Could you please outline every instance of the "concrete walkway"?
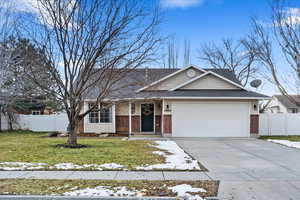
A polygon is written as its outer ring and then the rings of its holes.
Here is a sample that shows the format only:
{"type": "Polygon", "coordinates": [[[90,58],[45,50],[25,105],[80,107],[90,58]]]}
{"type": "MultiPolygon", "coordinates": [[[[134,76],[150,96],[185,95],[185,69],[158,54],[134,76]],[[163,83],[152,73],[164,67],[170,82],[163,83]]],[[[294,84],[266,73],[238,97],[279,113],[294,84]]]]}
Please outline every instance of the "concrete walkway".
{"type": "Polygon", "coordinates": [[[219,194],[219,198],[223,200],[251,200],[255,199],[260,200],[300,200],[300,149],[291,148],[265,141],[251,138],[247,139],[226,139],[222,138],[210,139],[188,139],[175,139],[176,143],[198,160],[210,171],[206,174],[211,178],[215,180],[220,180],[219,194]]]}
{"type": "Polygon", "coordinates": [[[185,172],[163,171],[0,171],[0,179],[74,179],[97,180],[211,180],[211,179],[206,172],[185,172]]]}

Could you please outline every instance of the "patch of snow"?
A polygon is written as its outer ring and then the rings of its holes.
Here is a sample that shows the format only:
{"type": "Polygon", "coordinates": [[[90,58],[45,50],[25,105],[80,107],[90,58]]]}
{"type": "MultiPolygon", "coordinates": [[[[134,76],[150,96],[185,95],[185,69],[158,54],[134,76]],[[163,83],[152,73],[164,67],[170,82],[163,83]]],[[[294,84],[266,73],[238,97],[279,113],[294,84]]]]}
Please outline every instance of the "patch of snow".
{"type": "Polygon", "coordinates": [[[53,168],[58,169],[80,169],[84,168],[82,166],[71,163],[59,163],[57,164],[56,164],[52,167],[50,168],[55,169],[53,168]]]}
{"type": "Polygon", "coordinates": [[[72,163],[58,163],[52,166],[47,165],[49,164],[43,163],[38,163],[20,162],[1,162],[0,165],[0,170],[5,170],[9,171],[18,170],[30,170],[43,169],[49,166],[50,169],[60,169],[65,170],[80,169],[93,168],[94,170],[113,169],[125,169],[123,165],[118,164],[114,163],[96,164],[89,164],[79,165],[72,163]]]}
{"type": "Polygon", "coordinates": [[[200,170],[200,167],[197,161],[192,158],[188,155],[173,141],[155,141],[155,147],[162,150],[164,151],[154,151],[153,153],[156,154],[161,155],[165,157],[166,161],[165,163],[159,164],[140,166],[136,167],[137,170],[145,170],[162,169],[166,169],[187,170],[200,170]],[[169,154],[165,153],[166,150],[169,154]]]}
{"type": "Polygon", "coordinates": [[[159,155],[161,156],[165,156],[167,154],[165,152],[159,151],[155,151],[151,153],[159,155]]]}
{"type": "Polygon", "coordinates": [[[123,165],[121,165],[114,163],[107,163],[99,165],[97,164],[89,164],[79,165],[71,163],[58,163],[51,167],[53,169],[77,169],[92,168],[96,170],[103,170],[103,168],[106,169],[122,169],[123,167],[123,165]]]}
{"type": "Polygon", "coordinates": [[[208,192],[204,189],[202,188],[194,188],[190,185],[186,184],[180,184],[182,185],[178,185],[171,187],[167,188],[170,189],[173,193],[177,193],[178,198],[179,197],[183,197],[186,198],[190,200],[203,200],[203,198],[198,195],[193,195],[189,193],[203,192],[202,193],[208,192]]]}
{"type": "Polygon", "coordinates": [[[113,163],[107,163],[99,165],[97,164],[89,164],[79,165],[71,163],[61,163],[54,165],[53,168],[60,169],[76,169],[93,168],[99,170],[103,170],[103,168],[108,169],[121,169],[125,166],[119,164],[113,163]]]}
{"type": "Polygon", "coordinates": [[[37,163],[21,162],[1,162],[0,165],[0,170],[5,170],[9,171],[18,170],[35,169],[43,169],[43,168],[48,165],[45,163],[37,163]]]}
{"type": "Polygon", "coordinates": [[[99,187],[92,188],[88,188],[77,190],[72,191],[64,193],[64,195],[69,196],[100,196],[104,197],[115,196],[121,197],[136,196],[141,196],[141,193],[137,191],[128,190],[126,187],[115,187],[110,189],[109,187],[103,186],[97,186],[99,187]]]}
{"type": "Polygon", "coordinates": [[[300,149],[300,142],[295,142],[287,140],[278,140],[268,139],[267,141],[271,142],[276,143],[290,147],[296,148],[300,149]]]}
{"type": "Polygon", "coordinates": [[[124,166],[119,164],[113,163],[107,163],[99,165],[99,167],[109,169],[119,169],[124,168],[124,166]]]}

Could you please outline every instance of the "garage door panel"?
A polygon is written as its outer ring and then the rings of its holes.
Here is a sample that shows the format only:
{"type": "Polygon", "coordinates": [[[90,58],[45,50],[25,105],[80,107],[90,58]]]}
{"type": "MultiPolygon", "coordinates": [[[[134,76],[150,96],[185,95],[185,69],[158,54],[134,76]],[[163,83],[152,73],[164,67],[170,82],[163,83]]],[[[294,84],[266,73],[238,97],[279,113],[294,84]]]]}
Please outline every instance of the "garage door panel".
{"type": "Polygon", "coordinates": [[[172,120],[173,136],[176,137],[249,137],[249,104],[247,103],[232,102],[224,103],[195,102],[174,102],[172,105],[173,109],[172,114],[172,120]]]}

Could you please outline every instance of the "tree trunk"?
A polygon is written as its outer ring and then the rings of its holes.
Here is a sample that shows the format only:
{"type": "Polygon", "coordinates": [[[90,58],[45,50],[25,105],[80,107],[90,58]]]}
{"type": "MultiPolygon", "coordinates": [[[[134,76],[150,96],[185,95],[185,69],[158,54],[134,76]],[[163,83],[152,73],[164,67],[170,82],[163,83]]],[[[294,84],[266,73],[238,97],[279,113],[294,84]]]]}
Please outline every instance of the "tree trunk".
{"type": "Polygon", "coordinates": [[[73,147],[77,146],[77,137],[76,126],[77,122],[76,124],[76,119],[71,119],[69,123],[70,123],[69,133],[68,138],[67,144],[71,147],[73,147]]]}
{"type": "Polygon", "coordinates": [[[12,123],[13,119],[12,121],[11,116],[8,117],[9,130],[12,131],[13,129],[13,121],[12,123]]]}
{"type": "Polygon", "coordinates": [[[0,132],[2,132],[2,108],[0,104],[0,132]]]}

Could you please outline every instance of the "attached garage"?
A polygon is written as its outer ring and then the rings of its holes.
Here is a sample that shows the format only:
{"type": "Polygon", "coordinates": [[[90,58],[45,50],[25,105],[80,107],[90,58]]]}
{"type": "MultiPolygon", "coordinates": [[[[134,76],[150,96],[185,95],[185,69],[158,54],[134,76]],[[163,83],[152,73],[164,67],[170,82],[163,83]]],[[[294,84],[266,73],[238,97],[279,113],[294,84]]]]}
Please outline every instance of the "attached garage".
{"type": "Polygon", "coordinates": [[[227,101],[216,101],[218,102],[210,101],[172,101],[172,136],[175,137],[250,137],[250,106],[249,102],[227,101]]]}

